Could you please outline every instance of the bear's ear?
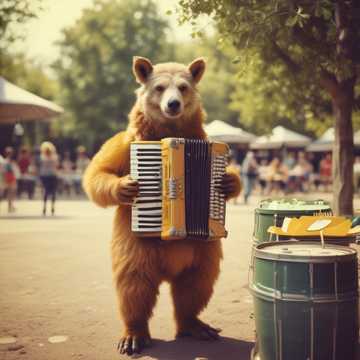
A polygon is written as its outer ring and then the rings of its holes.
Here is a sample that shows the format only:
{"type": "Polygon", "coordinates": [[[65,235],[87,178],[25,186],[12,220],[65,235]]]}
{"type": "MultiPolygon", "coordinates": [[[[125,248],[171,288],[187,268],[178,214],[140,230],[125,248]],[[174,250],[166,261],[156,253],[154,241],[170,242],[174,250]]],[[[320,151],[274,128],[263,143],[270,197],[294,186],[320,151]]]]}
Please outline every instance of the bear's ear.
{"type": "Polygon", "coordinates": [[[146,58],[142,57],[135,56],[134,58],[133,56],[133,72],[135,76],[138,83],[143,84],[147,81],[149,77],[153,70],[153,66],[150,60],[146,58]]]}
{"type": "Polygon", "coordinates": [[[204,73],[206,67],[206,63],[204,58],[198,58],[196,59],[188,65],[188,68],[190,72],[192,75],[194,82],[197,83],[200,81],[204,73]]]}

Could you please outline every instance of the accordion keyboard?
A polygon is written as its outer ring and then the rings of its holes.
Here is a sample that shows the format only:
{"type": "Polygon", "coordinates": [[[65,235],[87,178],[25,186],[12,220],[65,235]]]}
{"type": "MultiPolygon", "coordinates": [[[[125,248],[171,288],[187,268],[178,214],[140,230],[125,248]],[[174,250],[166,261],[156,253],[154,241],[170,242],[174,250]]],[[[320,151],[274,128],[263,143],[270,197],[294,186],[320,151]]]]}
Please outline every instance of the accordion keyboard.
{"type": "Polygon", "coordinates": [[[221,190],[221,185],[223,176],[225,172],[228,162],[227,158],[227,154],[223,155],[216,155],[212,157],[211,166],[211,175],[210,198],[210,217],[215,220],[219,221],[223,224],[225,224],[225,202],[226,202],[224,194],[221,190]]]}
{"type": "Polygon", "coordinates": [[[139,232],[157,232],[161,231],[162,217],[162,199],[161,195],[162,183],[162,167],[161,144],[136,144],[131,144],[130,152],[131,170],[130,174],[133,179],[138,181],[139,187],[139,191],[138,195],[134,201],[132,208],[132,231],[139,232]]]}

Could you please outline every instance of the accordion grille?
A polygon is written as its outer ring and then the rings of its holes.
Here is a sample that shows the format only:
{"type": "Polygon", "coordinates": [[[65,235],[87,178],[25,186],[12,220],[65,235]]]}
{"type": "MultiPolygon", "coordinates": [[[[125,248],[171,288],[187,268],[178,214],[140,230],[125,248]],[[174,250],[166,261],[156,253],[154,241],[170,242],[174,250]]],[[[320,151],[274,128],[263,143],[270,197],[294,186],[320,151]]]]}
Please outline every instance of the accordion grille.
{"type": "Polygon", "coordinates": [[[211,155],[209,142],[202,140],[191,140],[185,139],[185,180],[186,230],[188,236],[198,238],[207,238],[209,235],[209,202],[210,192],[211,170],[211,155]]]}

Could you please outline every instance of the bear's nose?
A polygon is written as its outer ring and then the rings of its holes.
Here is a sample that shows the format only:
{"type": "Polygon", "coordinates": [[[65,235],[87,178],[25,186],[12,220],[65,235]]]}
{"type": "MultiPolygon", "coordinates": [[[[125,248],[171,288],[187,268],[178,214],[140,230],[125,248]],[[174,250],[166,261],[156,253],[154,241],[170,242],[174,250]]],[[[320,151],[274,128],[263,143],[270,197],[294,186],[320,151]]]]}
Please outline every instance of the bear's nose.
{"type": "Polygon", "coordinates": [[[180,105],[180,101],[176,100],[177,99],[173,99],[169,101],[168,102],[168,108],[172,111],[177,111],[179,109],[180,105]]]}

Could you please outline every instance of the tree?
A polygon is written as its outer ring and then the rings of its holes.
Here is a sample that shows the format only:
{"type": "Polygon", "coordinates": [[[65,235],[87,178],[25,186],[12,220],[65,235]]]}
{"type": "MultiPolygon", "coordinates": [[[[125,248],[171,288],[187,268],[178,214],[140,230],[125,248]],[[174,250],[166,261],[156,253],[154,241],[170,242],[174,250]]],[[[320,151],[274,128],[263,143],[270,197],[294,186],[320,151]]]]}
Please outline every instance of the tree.
{"type": "Polygon", "coordinates": [[[320,135],[331,126],[332,121],[331,116],[331,103],[326,97],[324,91],[320,91],[314,84],[298,84],[297,88],[293,90],[293,83],[285,67],[281,65],[274,65],[270,68],[257,54],[254,54],[248,64],[241,64],[242,71],[238,75],[230,106],[234,110],[240,112],[242,121],[250,130],[261,135],[265,132],[270,132],[273,127],[277,125],[282,125],[299,132],[305,133],[311,136],[315,134],[320,135]]]}
{"type": "Polygon", "coordinates": [[[129,2],[123,1],[101,0],[95,2],[94,6],[84,11],[81,17],[74,26],[63,30],[63,40],[59,43],[60,49],[60,57],[54,66],[61,84],[63,102],[69,113],[68,131],[88,145],[101,142],[117,131],[126,127],[127,121],[127,115],[135,99],[134,92],[136,86],[132,73],[132,56],[139,55],[147,57],[155,62],[160,61],[173,57],[174,47],[167,42],[166,33],[168,26],[166,21],[158,15],[157,7],[153,0],[136,0],[129,2]]]}
{"type": "Polygon", "coordinates": [[[278,65],[285,66],[295,94],[304,86],[312,86],[319,91],[324,90],[331,102],[335,126],[335,143],[333,151],[334,209],[337,214],[353,214],[353,134],[352,111],[358,100],[356,92],[356,83],[358,79],[360,56],[360,3],[355,0],[286,1],[282,0],[261,1],[245,0],[219,1],[205,0],[179,0],[182,11],[180,21],[196,20],[201,14],[207,14],[213,18],[220,32],[225,38],[229,38],[241,53],[256,52],[268,66],[269,70],[278,65]]]}
{"type": "Polygon", "coordinates": [[[0,36],[1,42],[0,49],[2,50],[8,48],[9,44],[22,37],[22,34],[19,30],[18,25],[26,22],[35,17],[37,13],[41,10],[41,0],[3,0],[0,4],[0,36]]]}

